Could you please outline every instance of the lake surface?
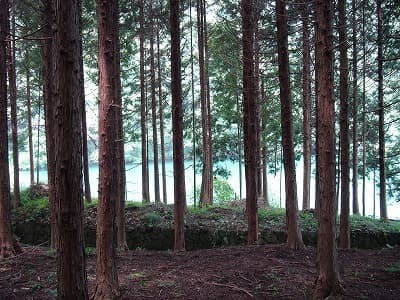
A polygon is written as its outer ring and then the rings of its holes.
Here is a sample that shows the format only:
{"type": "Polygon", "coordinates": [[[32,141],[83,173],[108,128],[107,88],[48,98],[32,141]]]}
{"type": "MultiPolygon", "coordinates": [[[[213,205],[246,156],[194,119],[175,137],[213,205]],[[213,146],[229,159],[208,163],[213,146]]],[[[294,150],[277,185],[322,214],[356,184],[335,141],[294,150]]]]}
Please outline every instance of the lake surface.
{"type": "MultiPolygon", "coordinates": [[[[127,201],[141,201],[141,164],[126,164],[126,177],[127,201]]],[[[269,198],[272,205],[284,207],[285,202],[284,181],[284,174],[279,172],[276,175],[272,174],[268,174],[268,182],[269,198]]],[[[239,175],[239,162],[226,161],[219,164],[227,169],[232,174],[227,180],[234,190],[238,199],[240,190],[239,175]]],[[[193,183],[194,181],[192,161],[185,163],[186,190],[188,202],[193,204],[193,183]]],[[[173,203],[173,198],[174,194],[173,187],[173,166],[172,161],[166,161],[166,175],[167,197],[168,203],[173,203]]],[[[373,216],[373,198],[374,192],[372,180],[367,180],[366,185],[366,215],[373,216]]],[[[98,165],[92,165],[89,170],[92,195],[97,198],[98,176],[98,165]]],[[[388,216],[392,219],[400,219],[400,204],[392,200],[388,200],[388,216]]],[[[297,177],[299,208],[302,206],[302,161],[297,162],[297,177]]],[[[154,179],[153,172],[154,166],[152,162],[149,164],[150,180],[150,193],[151,201],[154,201],[154,179]]],[[[22,188],[29,187],[29,171],[20,171],[20,183],[22,188]]],[[[39,170],[39,182],[47,183],[47,170],[39,170]]],[[[314,177],[311,180],[311,206],[314,206],[315,193],[313,188],[315,184],[314,177]]],[[[376,214],[379,218],[379,190],[377,187],[375,199],[376,205],[376,214]]],[[[245,190],[244,167],[242,173],[242,198],[245,198],[245,190]]],[[[359,184],[359,190],[360,212],[362,212],[361,193],[362,183],[360,179],[359,184]]],[[[196,185],[199,187],[201,183],[201,173],[196,176],[196,185]]],[[[160,188],[162,197],[162,181],[160,176],[160,188]]],[[[12,172],[10,177],[13,181],[12,172]]],[[[159,168],[161,173],[161,164],[159,168]]],[[[36,178],[36,170],[35,172],[35,180],[36,178]]]]}

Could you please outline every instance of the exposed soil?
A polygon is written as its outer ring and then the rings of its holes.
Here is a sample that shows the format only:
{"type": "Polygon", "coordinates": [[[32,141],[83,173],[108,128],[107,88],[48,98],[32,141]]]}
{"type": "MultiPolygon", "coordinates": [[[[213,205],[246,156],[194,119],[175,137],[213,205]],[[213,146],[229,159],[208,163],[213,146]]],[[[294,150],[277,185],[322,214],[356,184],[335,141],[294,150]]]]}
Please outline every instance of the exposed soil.
{"type": "MultiPolygon", "coordinates": [[[[283,244],[246,247],[233,247],[185,252],[174,254],[173,252],[129,251],[118,254],[118,262],[119,280],[123,299],[306,299],[310,298],[316,274],[315,261],[315,248],[308,247],[306,250],[296,251],[287,250],[283,244]]],[[[333,299],[399,299],[400,291],[400,247],[379,250],[339,250],[339,268],[345,293],[333,299]]],[[[17,257],[0,261],[0,299],[54,299],[56,294],[56,270],[54,253],[43,247],[30,247],[26,246],[23,253],[17,257]]],[[[89,292],[93,293],[95,281],[95,254],[89,254],[87,258],[87,268],[89,292]]]]}

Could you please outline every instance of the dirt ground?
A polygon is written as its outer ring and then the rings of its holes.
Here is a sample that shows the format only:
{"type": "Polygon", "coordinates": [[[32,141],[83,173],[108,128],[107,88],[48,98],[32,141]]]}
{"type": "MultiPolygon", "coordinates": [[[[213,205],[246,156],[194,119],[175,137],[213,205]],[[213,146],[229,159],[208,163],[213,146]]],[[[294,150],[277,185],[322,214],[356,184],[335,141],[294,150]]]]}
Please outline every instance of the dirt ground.
{"type": "MultiPolygon", "coordinates": [[[[118,261],[119,281],[123,299],[309,299],[311,294],[316,275],[315,260],[316,249],[309,247],[305,250],[295,252],[287,249],[282,245],[264,245],[262,246],[222,248],[179,253],[146,251],[141,250],[118,253],[118,261]]],[[[333,299],[400,299],[400,247],[379,250],[339,250],[339,268],[345,293],[333,299]]],[[[56,295],[56,270],[54,253],[43,247],[26,247],[23,254],[7,260],[0,260],[0,299],[54,299],[56,295]]],[[[95,283],[95,254],[88,254],[87,259],[87,268],[89,292],[93,292],[95,283]]]]}

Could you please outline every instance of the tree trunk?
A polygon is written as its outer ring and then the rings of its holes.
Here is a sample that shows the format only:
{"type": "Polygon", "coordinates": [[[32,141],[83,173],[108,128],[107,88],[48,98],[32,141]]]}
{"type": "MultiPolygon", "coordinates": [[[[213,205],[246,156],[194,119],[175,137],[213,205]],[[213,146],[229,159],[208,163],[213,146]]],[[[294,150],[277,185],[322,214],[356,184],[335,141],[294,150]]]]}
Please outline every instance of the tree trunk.
{"type": "Polygon", "coordinates": [[[258,157],[257,152],[257,100],[254,69],[254,30],[255,26],[254,21],[254,0],[242,0],[242,35],[243,57],[243,120],[244,142],[245,175],[246,181],[246,209],[248,225],[248,234],[247,241],[248,245],[254,244],[258,240],[257,185],[257,161],[258,157]]]}
{"type": "Polygon", "coordinates": [[[167,191],[166,180],[165,149],[165,145],[164,122],[164,111],[163,113],[164,107],[163,101],[162,84],[162,72],[161,68],[160,39],[159,33],[160,29],[160,24],[158,24],[157,31],[157,57],[158,79],[158,87],[159,109],[160,143],[161,160],[162,166],[162,175],[163,197],[163,203],[167,205],[167,191]]]}
{"type": "Polygon", "coordinates": [[[208,84],[208,73],[207,69],[205,45],[206,44],[205,29],[205,6],[203,2],[205,0],[197,0],[197,16],[198,36],[199,58],[200,81],[201,113],[202,135],[202,147],[203,157],[202,178],[200,198],[200,206],[212,205],[213,199],[212,190],[213,178],[212,173],[211,148],[210,121],[210,110],[208,91],[209,93],[208,84]]]}
{"type": "Polygon", "coordinates": [[[18,137],[18,130],[17,107],[17,94],[16,77],[15,54],[15,5],[14,0],[11,0],[12,11],[10,31],[9,39],[7,45],[8,78],[9,82],[9,90],[11,113],[12,144],[13,162],[14,177],[13,188],[13,207],[15,208],[20,206],[20,197],[19,174],[19,160],[18,137]]]}
{"type": "Polygon", "coordinates": [[[27,49],[25,53],[28,64],[27,68],[26,69],[26,102],[27,110],[28,132],[28,142],[29,154],[30,176],[30,186],[33,186],[35,182],[34,173],[34,164],[33,143],[32,121],[32,110],[31,97],[30,68],[29,64],[30,60],[29,52],[27,47],[27,49]]]}
{"type": "Polygon", "coordinates": [[[352,23],[353,45],[353,55],[352,59],[353,69],[353,76],[352,80],[353,86],[353,151],[352,155],[353,173],[353,214],[359,214],[358,191],[358,94],[357,71],[357,46],[356,9],[356,0],[352,0],[352,23]]]}
{"type": "Polygon", "coordinates": [[[83,225],[82,169],[82,142],[81,117],[80,62],[80,34],[79,29],[80,9],[79,0],[67,1],[56,0],[55,5],[55,11],[56,29],[54,39],[54,50],[53,55],[55,70],[55,88],[57,92],[55,110],[55,124],[54,128],[55,148],[55,200],[57,204],[56,222],[58,230],[57,257],[58,299],[88,299],[88,294],[86,280],[83,225]]]}
{"type": "Polygon", "coordinates": [[[128,248],[126,238],[125,218],[126,178],[125,160],[124,141],[124,135],[122,111],[123,107],[122,98],[121,81],[120,76],[121,72],[120,61],[120,57],[119,20],[118,18],[119,12],[118,4],[116,4],[113,23],[114,23],[114,33],[116,37],[114,45],[115,56],[114,63],[114,68],[115,76],[114,74],[115,88],[115,96],[116,110],[115,108],[117,129],[116,139],[117,179],[117,190],[116,213],[117,239],[117,247],[121,250],[127,250],[128,248]]]}
{"type": "Polygon", "coordinates": [[[145,203],[150,203],[149,183],[149,179],[147,147],[147,128],[146,124],[147,116],[147,105],[145,87],[145,65],[144,41],[145,37],[144,28],[144,0],[139,0],[140,18],[140,27],[139,31],[140,35],[140,83],[141,105],[141,144],[142,166],[142,201],[145,203]]]}
{"type": "Polygon", "coordinates": [[[119,85],[118,83],[120,74],[115,72],[119,57],[116,48],[119,36],[115,29],[118,21],[118,5],[116,1],[102,0],[97,1],[99,48],[99,59],[98,63],[99,69],[99,200],[97,212],[97,227],[96,244],[97,250],[96,273],[97,275],[94,299],[116,299],[120,297],[117,272],[115,258],[115,249],[116,225],[115,221],[118,198],[118,160],[117,162],[118,136],[119,132],[117,119],[120,102],[117,98],[119,85]]]}
{"type": "Polygon", "coordinates": [[[365,210],[366,202],[365,204],[366,178],[366,43],[365,20],[365,12],[366,0],[363,0],[362,11],[362,38],[363,60],[363,81],[362,79],[363,84],[362,105],[362,165],[363,163],[362,172],[362,196],[363,212],[363,216],[365,216],[365,210]]]}
{"type": "MultiPolygon", "coordinates": [[[[43,40],[42,52],[43,68],[43,94],[45,114],[46,147],[47,159],[47,168],[49,192],[50,220],[51,229],[50,246],[51,248],[56,249],[57,247],[58,235],[56,223],[56,218],[57,204],[55,200],[55,159],[54,118],[54,105],[55,101],[54,74],[53,58],[52,54],[54,45],[53,39],[54,35],[54,12],[53,1],[47,0],[43,2],[44,4],[42,14],[43,32],[44,36],[51,37],[43,40]]],[[[39,165],[37,162],[37,170],[39,170],[39,165]]],[[[40,104],[39,106],[39,115],[40,113],[40,104]]],[[[38,134],[39,132],[39,125],[38,127],[38,134]]],[[[39,140],[39,133],[38,135],[38,142],[39,140]]]]}
{"type": "Polygon", "coordinates": [[[318,109],[317,113],[318,131],[318,142],[317,146],[319,177],[317,177],[319,198],[318,220],[319,224],[318,229],[317,262],[317,276],[316,283],[313,295],[314,299],[324,299],[330,295],[334,295],[340,290],[339,277],[337,268],[336,229],[336,213],[335,178],[334,107],[333,90],[333,51],[332,32],[333,4],[331,0],[319,0],[315,2],[316,26],[316,63],[318,94],[317,92],[318,109]]]}
{"type": "Polygon", "coordinates": [[[302,62],[303,62],[302,84],[303,98],[303,204],[302,206],[303,210],[310,208],[310,192],[311,170],[311,89],[310,50],[309,9],[308,3],[306,1],[302,10],[302,28],[303,50],[302,62]]]}
{"type": "Polygon", "coordinates": [[[9,20],[8,13],[8,9],[9,5],[8,0],[0,0],[0,140],[2,141],[0,144],[0,259],[9,257],[15,255],[21,251],[13,236],[11,222],[11,209],[9,168],[8,151],[8,136],[7,113],[7,75],[6,52],[6,40],[8,33],[8,24],[9,20]]]}
{"type": "Polygon", "coordinates": [[[197,197],[196,174],[196,136],[196,108],[194,78],[194,58],[193,33],[193,29],[192,6],[192,1],[190,1],[189,6],[190,31],[190,48],[191,54],[190,58],[191,66],[191,86],[192,108],[192,144],[193,166],[193,204],[195,208],[196,206],[197,197]]]}
{"type": "Polygon", "coordinates": [[[288,236],[287,239],[287,246],[292,249],[304,249],[298,218],[298,212],[297,189],[295,163],[293,135],[292,122],[292,114],[291,93],[289,71],[288,35],[287,24],[287,13],[284,0],[276,0],[276,14],[277,34],[278,52],[279,72],[281,111],[282,141],[284,159],[285,177],[285,181],[286,223],[288,236]]]}
{"type": "Polygon", "coordinates": [[[340,64],[340,128],[341,170],[341,203],[340,224],[339,247],[344,248],[350,248],[349,208],[349,186],[350,182],[349,173],[349,146],[348,97],[348,65],[347,48],[348,46],[346,29],[346,0],[339,0],[338,4],[339,18],[339,30],[340,64]]]}
{"type": "Polygon", "coordinates": [[[386,198],[386,184],[385,149],[385,137],[384,118],[384,114],[383,73],[383,19],[382,4],[383,0],[377,0],[377,15],[378,21],[377,26],[378,40],[377,38],[378,48],[378,58],[377,56],[378,64],[378,106],[379,148],[378,152],[379,162],[379,176],[380,198],[380,217],[383,221],[388,219],[387,213],[386,198]]]}
{"type": "Polygon", "coordinates": [[[186,198],[185,189],[184,157],[183,138],[183,111],[181,77],[181,64],[180,41],[180,9],[179,0],[170,0],[170,22],[171,44],[171,77],[172,99],[172,118],[173,140],[173,156],[174,178],[174,220],[175,236],[174,251],[181,251],[185,250],[184,227],[185,210],[184,212],[186,198]]]}
{"type": "Polygon", "coordinates": [[[158,155],[158,145],[157,122],[157,112],[156,89],[155,66],[154,41],[154,14],[153,1],[151,0],[149,6],[150,4],[150,64],[151,98],[152,121],[153,145],[153,153],[154,179],[155,203],[161,203],[160,194],[159,174],[158,155]]]}
{"type": "Polygon", "coordinates": [[[261,97],[262,119],[261,132],[262,136],[261,141],[261,145],[262,173],[262,195],[264,199],[265,207],[268,208],[270,207],[268,193],[268,181],[267,177],[268,161],[267,157],[268,153],[268,148],[265,136],[265,133],[267,121],[267,112],[266,105],[265,92],[264,81],[261,81],[261,97]]]}

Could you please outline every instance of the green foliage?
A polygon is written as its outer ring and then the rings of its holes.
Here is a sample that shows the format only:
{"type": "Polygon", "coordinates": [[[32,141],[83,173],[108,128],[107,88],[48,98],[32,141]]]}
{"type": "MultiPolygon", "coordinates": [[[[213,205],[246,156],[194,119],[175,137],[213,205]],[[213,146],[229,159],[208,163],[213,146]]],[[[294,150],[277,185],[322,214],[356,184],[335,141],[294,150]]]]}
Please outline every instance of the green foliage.
{"type": "Polygon", "coordinates": [[[233,200],[234,200],[235,194],[233,189],[227,181],[223,179],[216,177],[213,182],[214,186],[214,203],[218,205],[222,205],[233,200]]]}
{"type": "Polygon", "coordinates": [[[158,213],[153,211],[153,212],[146,213],[144,216],[144,221],[146,225],[152,226],[160,224],[162,222],[162,218],[161,217],[158,213]]]}

